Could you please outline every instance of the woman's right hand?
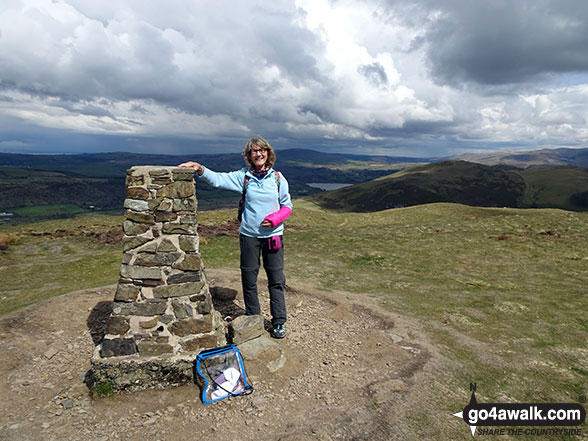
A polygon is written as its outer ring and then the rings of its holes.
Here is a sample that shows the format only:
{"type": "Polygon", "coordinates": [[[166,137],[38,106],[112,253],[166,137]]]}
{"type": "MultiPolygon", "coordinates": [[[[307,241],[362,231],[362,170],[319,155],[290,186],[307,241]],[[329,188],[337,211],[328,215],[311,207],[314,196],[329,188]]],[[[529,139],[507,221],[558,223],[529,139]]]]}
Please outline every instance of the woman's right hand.
{"type": "Polygon", "coordinates": [[[199,176],[203,174],[204,168],[200,163],[196,162],[189,161],[178,165],[178,167],[185,168],[192,168],[199,176]]]}

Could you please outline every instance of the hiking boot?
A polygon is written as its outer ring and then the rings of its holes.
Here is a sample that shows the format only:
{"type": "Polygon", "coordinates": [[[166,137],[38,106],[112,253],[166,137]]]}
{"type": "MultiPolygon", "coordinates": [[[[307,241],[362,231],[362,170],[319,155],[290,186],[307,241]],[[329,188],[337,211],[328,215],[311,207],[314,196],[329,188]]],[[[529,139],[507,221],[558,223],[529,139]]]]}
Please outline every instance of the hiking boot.
{"type": "Polygon", "coordinates": [[[278,339],[284,338],[286,333],[284,324],[275,324],[277,325],[273,325],[272,329],[271,334],[272,337],[278,339]]]}

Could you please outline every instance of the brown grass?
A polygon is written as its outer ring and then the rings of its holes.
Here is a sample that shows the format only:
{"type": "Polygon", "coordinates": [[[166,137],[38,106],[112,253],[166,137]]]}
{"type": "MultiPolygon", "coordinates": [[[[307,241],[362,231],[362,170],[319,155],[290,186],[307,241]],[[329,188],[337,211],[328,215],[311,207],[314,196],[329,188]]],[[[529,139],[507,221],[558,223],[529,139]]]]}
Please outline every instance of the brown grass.
{"type": "Polygon", "coordinates": [[[10,247],[8,246],[15,243],[17,239],[17,235],[14,233],[7,234],[5,233],[0,233],[0,250],[6,250],[10,247]]]}

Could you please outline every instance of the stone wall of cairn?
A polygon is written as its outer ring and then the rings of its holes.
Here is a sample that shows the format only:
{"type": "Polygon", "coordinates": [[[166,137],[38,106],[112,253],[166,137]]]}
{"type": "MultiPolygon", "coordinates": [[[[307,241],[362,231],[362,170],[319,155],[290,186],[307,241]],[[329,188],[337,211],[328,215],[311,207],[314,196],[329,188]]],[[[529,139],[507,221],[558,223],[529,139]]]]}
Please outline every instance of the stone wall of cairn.
{"type": "Polygon", "coordinates": [[[139,390],[152,387],[161,388],[193,382],[193,362],[197,353],[204,349],[226,344],[225,331],[220,315],[213,308],[210,291],[204,275],[197,232],[197,206],[193,170],[174,167],[138,166],[127,170],[123,251],[120,277],[114,298],[112,314],[107,321],[104,340],[96,349],[92,361],[92,379],[95,384],[109,382],[114,390],[139,390]]]}

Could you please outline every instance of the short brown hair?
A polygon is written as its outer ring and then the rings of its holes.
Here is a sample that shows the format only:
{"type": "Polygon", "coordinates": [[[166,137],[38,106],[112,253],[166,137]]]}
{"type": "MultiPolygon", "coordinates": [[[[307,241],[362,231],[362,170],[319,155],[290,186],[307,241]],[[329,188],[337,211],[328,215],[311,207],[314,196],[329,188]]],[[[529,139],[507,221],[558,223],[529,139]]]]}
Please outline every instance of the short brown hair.
{"type": "Polygon", "coordinates": [[[273,167],[276,157],[275,153],[273,149],[266,139],[260,136],[255,136],[246,143],[245,148],[242,153],[245,160],[247,164],[251,167],[253,167],[250,154],[253,147],[254,146],[265,149],[267,152],[267,156],[266,163],[269,167],[273,167]]]}

